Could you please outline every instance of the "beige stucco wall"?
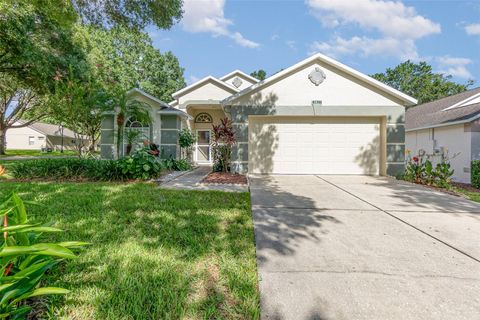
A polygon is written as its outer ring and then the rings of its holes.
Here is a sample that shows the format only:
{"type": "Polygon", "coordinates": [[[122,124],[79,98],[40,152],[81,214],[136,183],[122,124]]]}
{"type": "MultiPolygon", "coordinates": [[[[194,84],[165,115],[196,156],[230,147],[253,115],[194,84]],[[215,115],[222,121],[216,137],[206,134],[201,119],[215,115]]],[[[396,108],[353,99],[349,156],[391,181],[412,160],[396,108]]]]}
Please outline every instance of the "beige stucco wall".
{"type": "Polygon", "coordinates": [[[326,64],[318,62],[314,62],[299,70],[294,71],[292,74],[288,74],[278,81],[271,84],[258,91],[254,91],[250,94],[239,99],[234,102],[235,105],[264,105],[287,106],[310,106],[313,100],[321,100],[323,106],[398,106],[402,104],[399,100],[361,81],[326,64]],[[309,80],[308,76],[315,67],[320,67],[327,77],[322,84],[316,86],[309,80]]]}
{"type": "Polygon", "coordinates": [[[188,101],[197,100],[222,100],[230,96],[234,93],[233,90],[230,91],[221,87],[213,82],[209,81],[200,87],[194,89],[177,98],[180,105],[181,104],[188,101]]]}
{"type": "Polygon", "coordinates": [[[47,142],[45,135],[28,127],[23,127],[21,128],[16,128],[8,129],[6,135],[6,143],[7,149],[32,150],[39,150],[43,147],[45,147],[47,142]],[[29,146],[29,138],[30,136],[34,137],[34,144],[29,146]]]}
{"type": "MultiPolygon", "coordinates": [[[[412,152],[412,155],[416,155],[420,149],[425,150],[427,154],[433,154],[434,150],[434,139],[436,142],[436,148],[439,149],[443,147],[447,149],[452,167],[455,171],[453,178],[457,182],[470,183],[471,142],[471,134],[468,129],[464,124],[456,125],[412,131],[406,133],[406,148],[412,152]]],[[[439,161],[440,156],[433,157],[434,164],[439,161]]]]}
{"type": "Polygon", "coordinates": [[[240,90],[242,90],[249,87],[250,86],[255,83],[249,79],[248,79],[240,74],[235,74],[231,76],[222,80],[232,86],[234,86],[233,83],[234,79],[237,77],[241,79],[242,83],[238,88],[240,90]]]}

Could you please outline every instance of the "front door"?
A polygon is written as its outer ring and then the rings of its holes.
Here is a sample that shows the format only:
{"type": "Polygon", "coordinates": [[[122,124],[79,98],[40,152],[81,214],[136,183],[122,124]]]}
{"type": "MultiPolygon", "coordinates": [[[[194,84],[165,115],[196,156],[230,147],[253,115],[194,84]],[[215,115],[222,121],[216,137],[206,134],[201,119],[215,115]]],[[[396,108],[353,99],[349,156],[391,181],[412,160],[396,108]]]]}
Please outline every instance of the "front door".
{"type": "Polygon", "coordinates": [[[196,156],[196,161],[199,163],[211,163],[211,149],[210,142],[211,134],[210,130],[197,130],[196,156]]]}

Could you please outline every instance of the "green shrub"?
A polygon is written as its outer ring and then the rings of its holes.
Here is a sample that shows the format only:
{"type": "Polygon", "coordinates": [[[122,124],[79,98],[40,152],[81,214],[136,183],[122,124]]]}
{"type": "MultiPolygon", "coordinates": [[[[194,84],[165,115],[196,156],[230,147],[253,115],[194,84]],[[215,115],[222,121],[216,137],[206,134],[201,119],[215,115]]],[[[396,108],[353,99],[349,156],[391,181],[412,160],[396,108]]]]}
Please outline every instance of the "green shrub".
{"type": "Polygon", "coordinates": [[[10,170],[14,178],[21,179],[75,180],[106,181],[118,181],[130,179],[149,179],[158,177],[162,169],[161,164],[156,157],[148,153],[146,149],[142,149],[135,152],[130,156],[117,160],[80,159],[78,158],[61,158],[41,159],[20,161],[14,164],[10,170]]]}
{"type": "Polygon", "coordinates": [[[480,160],[473,160],[471,163],[471,185],[476,188],[480,188],[480,160]]]}
{"type": "Polygon", "coordinates": [[[119,164],[121,169],[124,176],[130,179],[148,179],[155,178],[159,176],[162,168],[161,162],[154,156],[149,153],[147,148],[143,148],[136,151],[130,156],[126,158],[119,160],[119,164]]]}
{"type": "Polygon", "coordinates": [[[20,161],[16,163],[11,167],[11,171],[14,178],[23,179],[44,179],[89,180],[102,180],[106,181],[117,180],[121,180],[125,178],[122,172],[118,161],[112,160],[82,159],[76,158],[54,158],[50,159],[41,159],[20,161]]]}
{"type": "Polygon", "coordinates": [[[70,249],[86,245],[88,243],[78,242],[46,243],[38,243],[39,239],[43,233],[54,232],[61,232],[62,230],[44,225],[29,223],[24,203],[14,192],[7,200],[0,205],[0,211],[3,217],[3,225],[0,229],[3,234],[0,255],[0,294],[2,298],[0,302],[0,318],[17,319],[25,319],[31,308],[26,302],[27,299],[43,295],[64,294],[70,292],[66,289],[55,287],[39,287],[44,277],[46,272],[58,265],[63,259],[72,259],[76,257],[70,249]]]}
{"type": "Polygon", "coordinates": [[[186,159],[175,159],[171,158],[169,159],[163,159],[162,161],[162,165],[166,170],[183,171],[191,170],[192,168],[192,164],[186,159]]]}

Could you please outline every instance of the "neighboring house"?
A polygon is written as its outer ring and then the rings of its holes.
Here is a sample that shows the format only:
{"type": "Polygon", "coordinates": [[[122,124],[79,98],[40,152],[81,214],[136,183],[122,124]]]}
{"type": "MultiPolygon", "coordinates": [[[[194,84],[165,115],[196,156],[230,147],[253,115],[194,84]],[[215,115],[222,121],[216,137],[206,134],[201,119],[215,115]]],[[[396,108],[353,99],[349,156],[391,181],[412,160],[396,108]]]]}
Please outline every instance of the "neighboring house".
{"type": "MultiPolygon", "coordinates": [[[[185,127],[194,131],[198,136],[193,159],[198,163],[212,163],[211,140],[212,124],[218,124],[225,116],[232,120],[238,142],[234,148],[232,156],[233,171],[243,173],[314,174],[396,174],[404,171],[404,120],[405,106],[416,105],[416,100],[376,80],[321,54],[316,54],[262,81],[256,79],[238,70],[217,79],[211,76],[202,79],[173,94],[175,100],[166,105],[137,89],[132,92],[132,97],[143,101],[150,105],[154,123],[147,124],[152,141],[160,145],[166,156],[179,156],[178,131],[185,127]]],[[[102,156],[111,158],[115,149],[115,114],[106,115],[102,129],[102,156]]]]}
{"type": "MultiPolygon", "coordinates": [[[[61,150],[62,146],[62,142],[65,150],[74,150],[78,136],[74,132],[67,128],[63,128],[63,140],[62,137],[62,129],[57,125],[50,124],[46,123],[36,122],[27,126],[19,128],[11,128],[7,130],[6,139],[6,145],[7,149],[16,150],[45,150],[49,149],[54,150],[61,150]]],[[[85,146],[88,146],[89,142],[87,138],[81,137],[85,146]]]]}
{"type": "Polygon", "coordinates": [[[443,157],[449,158],[453,169],[455,170],[453,179],[459,182],[470,183],[470,172],[471,160],[480,159],[480,87],[468,91],[414,107],[407,110],[406,115],[406,147],[415,155],[422,153],[433,155],[432,159],[437,162],[443,157]]]}

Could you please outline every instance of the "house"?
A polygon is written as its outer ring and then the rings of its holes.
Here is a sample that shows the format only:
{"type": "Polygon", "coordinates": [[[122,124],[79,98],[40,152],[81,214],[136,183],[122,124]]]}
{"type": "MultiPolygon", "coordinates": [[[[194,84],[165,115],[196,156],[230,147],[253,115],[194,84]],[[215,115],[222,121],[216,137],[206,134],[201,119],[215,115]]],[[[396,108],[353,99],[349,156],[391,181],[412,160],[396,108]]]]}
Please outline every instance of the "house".
{"type": "Polygon", "coordinates": [[[63,145],[64,150],[74,150],[78,139],[82,139],[82,143],[88,147],[89,142],[87,138],[74,133],[73,131],[67,128],[63,128],[58,125],[48,124],[50,123],[35,122],[24,127],[8,129],[6,135],[6,145],[7,149],[16,150],[61,150],[63,145]]]}
{"type": "Polygon", "coordinates": [[[434,162],[438,162],[442,157],[448,158],[454,171],[453,179],[459,182],[470,183],[470,168],[472,160],[480,159],[480,87],[471,90],[417,106],[406,111],[406,145],[413,155],[422,154],[430,155],[434,162]]]}
{"type": "MultiPolygon", "coordinates": [[[[131,95],[149,104],[153,120],[151,124],[144,124],[153,142],[159,144],[165,155],[178,156],[178,131],[186,127],[194,131],[198,135],[193,159],[198,163],[212,163],[211,140],[212,124],[218,124],[223,117],[231,118],[236,134],[237,142],[232,154],[232,168],[236,172],[291,174],[369,174],[394,175],[404,171],[404,120],[405,106],[416,105],[416,100],[380,82],[322,54],[316,54],[262,81],[255,79],[241,71],[237,70],[219,78],[208,76],[174,93],[174,100],[167,105],[137,90],[131,95]]],[[[102,156],[112,157],[115,146],[115,113],[105,116],[102,133],[102,156]]]]}

